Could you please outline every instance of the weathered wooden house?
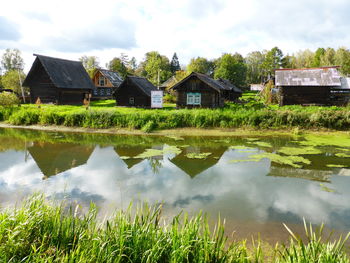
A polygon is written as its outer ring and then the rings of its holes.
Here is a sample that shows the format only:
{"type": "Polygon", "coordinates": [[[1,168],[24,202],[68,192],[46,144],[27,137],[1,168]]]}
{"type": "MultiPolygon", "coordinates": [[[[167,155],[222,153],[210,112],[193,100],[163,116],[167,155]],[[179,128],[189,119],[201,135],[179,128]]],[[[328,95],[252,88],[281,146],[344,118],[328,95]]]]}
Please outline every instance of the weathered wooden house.
{"type": "Polygon", "coordinates": [[[145,78],[136,76],[127,76],[123,82],[120,85],[114,92],[114,96],[116,100],[118,106],[144,107],[151,107],[151,91],[154,91],[158,90],[154,85],[145,78]]]}
{"type": "Polygon", "coordinates": [[[95,86],[95,88],[93,91],[92,95],[92,99],[98,100],[99,99],[113,99],[113,91],[117,88],[119,87],[123,80],[121,76],[116,72],[108,70],[102,69],[97,69],[93,76],[92,80],[95,86]]]}
{"type": "Polygon", "coordinates": [[[69,104],[83,104],[84,98],[87,98],[90,93],[94,90],[94,85],[81,62],[62,59],[39,55],[34,54],[36,58],[26,78],[23,83],[23,86],[30,88],[30,95],[31,103],[35,103],[39,97],[42,103],[69,104]]]}
{"type": "Polygon", "coordinates": [[[175,76],[172,76],[160,85],[159,88],[161,90],[165,93],[169,93],[170,88],[175,85],[177,81],[175,76]]]}
{"type": "Polygon", "coordinates": [[[227,100],[233,101],[242,95],[242,91],[236,87],[228,80],[220,79],[215,80],[204,74],[193,72],[191,74],[178,83],[172,87],[172,90],[176,91],[177,103],[177,107],[189,107],[187,108],[200,107],[210,108],[223,107],[224,105],[224,101],[227,100]]]}
{"type": "Polygon", "coordinates": [[[342,105],[349,95],[344,86],[342,86],[342,78],[339,73],[336,66],[333,67],[310,68],[302,69],[280,69],[276,70],[275,78],[275,84],[279,91],[280,99],[280,105],[291,105],[295,104],[308,105],[342,105]]]}

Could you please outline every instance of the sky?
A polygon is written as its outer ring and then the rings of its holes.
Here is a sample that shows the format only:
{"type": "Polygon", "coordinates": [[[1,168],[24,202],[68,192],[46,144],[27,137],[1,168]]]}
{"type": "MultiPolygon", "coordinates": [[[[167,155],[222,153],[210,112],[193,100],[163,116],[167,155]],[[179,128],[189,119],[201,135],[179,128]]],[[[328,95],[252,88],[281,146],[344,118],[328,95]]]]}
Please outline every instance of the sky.
{"type": "Polygon", "coordinates": [[[25,63],[25,71],[29,70],[34,58],[33,53],[75,60],[84,55],[98,57],[102,67],[114,57],[118,57],[122,53],[135,57],[139,63],[147,52],[156,50],[170,59],[176,51],[181,65],[187,64],[191,58],[199,56],[210,59],[218,57],[223,53],[240,53],[244,56],[253,51],[269,49],[277,46],[287,55],[306,49],[315,50],[319,47],[330,47],[337,48],[343,46],[349,48],[350,38],[350,16],[350,0],[285,0],[281,1],[271,0],[168,0],[101,0],[97,1],[83,0],[13,0],[2,2],[0,12],[0,55],[8,48],[17,48],[21,50],[25,63]]]}

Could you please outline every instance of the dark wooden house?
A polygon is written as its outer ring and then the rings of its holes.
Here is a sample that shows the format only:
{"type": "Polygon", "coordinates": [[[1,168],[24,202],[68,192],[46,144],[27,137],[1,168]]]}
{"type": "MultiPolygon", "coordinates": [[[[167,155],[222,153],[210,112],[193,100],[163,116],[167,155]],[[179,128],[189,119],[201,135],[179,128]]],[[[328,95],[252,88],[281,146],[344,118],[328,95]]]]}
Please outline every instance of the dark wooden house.
{"type": "Polygon", "coordinates": [[[293,69],[278,69],[275,73],[275,84],[280,96],[280,105],[291,105],[295,104],[308,105],[336,105],[341,104],[348,95],[345,88],[342,85],[341,77],[337,69],[339,67],[323,67],[319,68],[293,69]]]}
{"type": "Polygon", "coordinates": [[[94,85],[81,62],[62,59],[39,55],[34,54],[36,58],[26,78],[23,83],[23,86],[30,88],[30,93],[31,103],[35,103],[39,97],[42,103],[69,104],[83,104],[84,99],[94,90],[94,85]]]}
{"type": "Polygon", "coordinates": [[[116,100],[118,106],[144,107],[151,107],[151,91],[155,91],[158,90],[154,85],[145,78],[141,77],[133,76],[127,76],[125,79],[115,91],[114,96],[116,100]]]}
{"type": "Polygon", "coordinates": [[[98,69],[94,74],[92,80],[95,86],[95,88],[93,91],[92,95],[92,99],[98,100],[99,99],[113,99],[113,91],[117,88],[119,87],[123,80],[121,76],[116,72],[108,70],[102,69],[98,69]]]}
{"type": "Polygon", "coordinates": [[[177,80],[175,76],[173,76],[171,77],[160,85],[159,88],[161,90],[165,93],[170,93],[170,88],[176,84],[177,80]]]}
{"type": "Polygon", "coordinates": [[[214,79],[204,74],[193,72],[191,74],[178,83],[172,87],[172,90],[176,91],[177,101],[177,107],[190,107],[188,108],[197,107],[204,107],[209,108],[224,107],[224,101],[227,100],[233,101],[242,95],[242,91],[233,85],[230,81],[222,79],[214,79]]]}

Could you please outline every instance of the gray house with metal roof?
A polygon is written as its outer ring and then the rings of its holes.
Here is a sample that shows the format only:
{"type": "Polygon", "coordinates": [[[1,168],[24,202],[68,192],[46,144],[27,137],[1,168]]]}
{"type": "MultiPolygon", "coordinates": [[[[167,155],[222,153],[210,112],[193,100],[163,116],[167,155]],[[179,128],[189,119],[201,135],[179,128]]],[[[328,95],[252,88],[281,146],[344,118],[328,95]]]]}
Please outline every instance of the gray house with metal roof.
{"type": "Polygon", "coordinates": [[[62,59],[39,55],[34,54],[36,58],[26,78],[23,83],[23,86],[30,88],[30,93],[31,103],[35,103],[39,97],[42,103],[69,104],[83,104],[84,99],[87,98],[94,88],[94,86],[89,76],[83,66],[81,62],[62,59]]]}
{"type": "Polygon", "coordinates": [[[275,73],[275,86],[278,88],[280,96],[280,105],[291,105],[295,104],[308,105],[342,105],[348,98],[348,93],[346,87],[342,83],[342,78],[338,71],[338,67],[334,66],[334,67],[309,68],[303,69],[278,69],[275,73]]]}
{"type": "Polygon", "coordinates": [[[117,72],[109,70],[103,69],[97,69],[93,76],[92,80],[95,86],[95,88],[92,94],[92,99],[113,99],[113,92],[119,87],[123,80],[121,76],[117,72]]]}

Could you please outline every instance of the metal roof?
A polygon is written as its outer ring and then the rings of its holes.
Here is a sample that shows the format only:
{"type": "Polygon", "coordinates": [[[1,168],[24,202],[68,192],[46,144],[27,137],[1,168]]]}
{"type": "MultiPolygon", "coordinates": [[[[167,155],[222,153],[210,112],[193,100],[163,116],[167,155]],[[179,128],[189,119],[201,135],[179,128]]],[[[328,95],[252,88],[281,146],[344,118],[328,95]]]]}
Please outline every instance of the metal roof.
{"type": "Polygon", "coordinates": [[[276,70],[275,74],[276,80],[276,86],[341,86],[341,77],[337,69],[339,67],[325,67],[323,68],[296,69],[286,69],[276,70]]]}
{"type": "Polygon", "coordinates": [[[104,77],[105,77],[111,82],[114,87],[119,87],[119,86],[123,81],[122,77],[117,73],[118,72],[103,69],[99,69],[99,70],[104,77]]]}
{"type": "Polygon", "coordinates": [[[80,61],[74,61],[33,54],[37,57],[34,62],[29,73],[23,83],[23,86],[29,86],[31,79],[35,77],[36,71],[41,64],[50,78],[52,82],[55,86],[59,88],[76,89],[93,89],[95,88],[93,83],[80,61]]]}

